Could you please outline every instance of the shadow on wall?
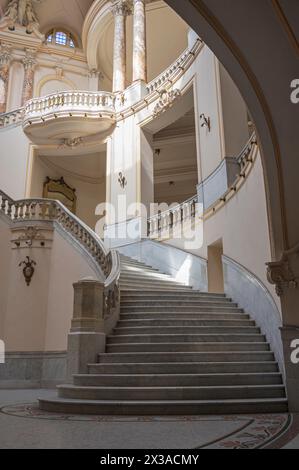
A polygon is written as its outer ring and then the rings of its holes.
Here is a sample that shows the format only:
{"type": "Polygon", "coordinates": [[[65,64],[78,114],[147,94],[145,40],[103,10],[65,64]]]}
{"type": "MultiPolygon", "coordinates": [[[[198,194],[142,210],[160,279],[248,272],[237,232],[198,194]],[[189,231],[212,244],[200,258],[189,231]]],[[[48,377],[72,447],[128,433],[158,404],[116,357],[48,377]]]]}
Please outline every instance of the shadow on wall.
{"type": "Polygon", "coordinates": [[[230,258],[223,256],[224,281],[225,293],[230,297],[254,319],[269,343],[279,364],[280,370],[285,375],[284,364],[283,349],[280,330],[282,323],[281,315],[271,294],[262,282],[250,272],[230,258]]]}

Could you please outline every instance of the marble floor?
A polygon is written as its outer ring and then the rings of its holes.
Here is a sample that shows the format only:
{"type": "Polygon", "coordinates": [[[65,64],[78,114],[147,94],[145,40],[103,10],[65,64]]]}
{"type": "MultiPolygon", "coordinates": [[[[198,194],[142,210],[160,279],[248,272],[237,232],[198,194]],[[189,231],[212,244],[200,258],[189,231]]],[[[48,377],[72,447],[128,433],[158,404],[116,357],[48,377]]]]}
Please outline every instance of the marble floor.
{"type": "Polygon", "coordinates": [[[226,416],[135,417],[117,417],[83,416],[55,414],[40,411],[35,404],[38,397],[47,397],[53,395],[53,390],[0,390],[0,449],[184,449],[191,449],[208,448],[219,449],[286,448],[299,449],[299,416],[285,414],[226,416]]]}

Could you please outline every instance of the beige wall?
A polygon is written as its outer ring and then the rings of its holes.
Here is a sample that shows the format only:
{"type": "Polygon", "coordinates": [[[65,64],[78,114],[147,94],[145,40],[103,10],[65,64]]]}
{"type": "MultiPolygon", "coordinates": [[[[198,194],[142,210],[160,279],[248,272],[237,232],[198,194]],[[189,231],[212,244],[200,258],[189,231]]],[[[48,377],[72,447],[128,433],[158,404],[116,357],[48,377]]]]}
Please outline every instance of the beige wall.
{"type": "Polygon", "coordinates": [[[22,126],[18,126],[0,130],[0,189],[7,193],[7,194],[14,199],[22,199],[25,195],[25,189],[27,170],[27,165],[29,150],[29,142],[22,130],[22,126]]]}
{"type": "MultiPolygon", "coordinates": [[[[246,182],[235,196],[219,211],[204,223],[204,242],[201,248],[190,250],[194,253],[207,259],[208,255],[208,246],[221,239],[223,242],[223,254],[231,258],[243,266],[261,280],[271,293],[280,309],[280,304],[279,299],[276,294],[274,286],[270,285],[267,280],[265,263],[271,261],[269,233],[264,183],[262,166],[260,157],[259,156],[246,182]]],[[[176,247],[183,248],[183,242],[175,240],[166,242],[176,247]]]]}
{"type": "Polygon", "coordinates": [[[80,279],[88,277],[97,278],[102,278],[88,256],[77,247],[67,235],[61,236],[56,230],[54,234],[50,225],[48,231],[43,233],[47,239],[53,238],[53,243],[45,243],[49,247],[15,248],[10,242],[12,235],[7,225],[0,220],[0,254],[1,258],[0,273],[1,288],[0,293],[0,338],[4,340],[7,352],[18,351],[62,351],[66,349],[66,342],[73,310],[73,291],[72,284],[80,279]],[[23,267],[18,265],[25,259],[27,255],[36,262],[35,270],[30,286],[26,285],[23,273],[23,267]]]}

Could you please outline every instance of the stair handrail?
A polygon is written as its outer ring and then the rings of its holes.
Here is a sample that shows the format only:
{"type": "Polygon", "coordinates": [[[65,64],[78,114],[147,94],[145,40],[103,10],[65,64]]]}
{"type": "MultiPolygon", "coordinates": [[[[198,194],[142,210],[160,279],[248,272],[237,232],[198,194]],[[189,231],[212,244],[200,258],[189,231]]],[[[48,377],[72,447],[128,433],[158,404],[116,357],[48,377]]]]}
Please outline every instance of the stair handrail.
{"type": "Polygon", "coordinates": [[[0,212],[10,219],[14,223],[43,222],[47,221],[56,223],[82,246],[96,264],[100,272],[104,274],[105,278],[104,285],[104,296],[105,316],[108,315],[111,309],[117,308],[119,301],[120,258],[118,252],[112,250],[108,252],[105,247],[103,242],[97,234],[58,200],[38,198],[30,199],[23,199],[15,201],[0,189],[0,212]]]}

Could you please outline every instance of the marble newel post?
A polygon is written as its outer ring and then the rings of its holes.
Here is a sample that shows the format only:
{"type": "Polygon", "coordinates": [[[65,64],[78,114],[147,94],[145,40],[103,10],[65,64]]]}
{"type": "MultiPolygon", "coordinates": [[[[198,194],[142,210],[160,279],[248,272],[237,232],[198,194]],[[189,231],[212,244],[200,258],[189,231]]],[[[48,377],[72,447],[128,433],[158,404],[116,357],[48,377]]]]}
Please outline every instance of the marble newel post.
{"type": "Polygon", "coordinates": [[[24,59],[23,58],[24,72],[24,78],[22,96],[22,106],[29,100],[33,98],[34,75],[34,70],[36,63],[35,55],[35,51],[34,51],[30,49],[26,50],[26,55],[24,59]]]}
{"type": "Polygon", "coordinates": [[[9,72],[11,57],[10,51],[10,47],[6,45],[1,45],[0,50],[0,113],[5,113],[7,105],[7,96],[9,80],[9,72]]]}
{"type": "Polygon", "coordinates": [[[134,15],[133,38],[133,82],[140,81],[147,82],[147,66],[146,43],[146,17],[145,0],[133,0],[134,8],[134,15]]]}
{"type": "Polygon", "coordinates": [[[114,16],[115,20],[114,47],[113,77],[113,92],[121,92],[125,90],[126,84],[126,20],[127,16],[131,14],[131,7],[130,9],[131,2],[128,0],[117,0],[113,5],[111,10],[114,16]]]}

